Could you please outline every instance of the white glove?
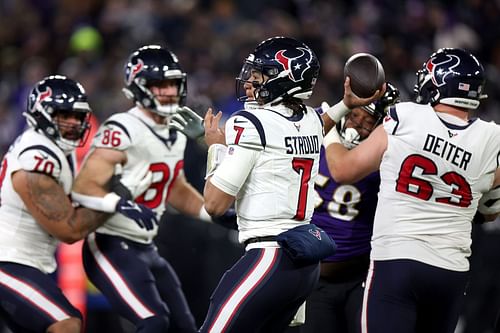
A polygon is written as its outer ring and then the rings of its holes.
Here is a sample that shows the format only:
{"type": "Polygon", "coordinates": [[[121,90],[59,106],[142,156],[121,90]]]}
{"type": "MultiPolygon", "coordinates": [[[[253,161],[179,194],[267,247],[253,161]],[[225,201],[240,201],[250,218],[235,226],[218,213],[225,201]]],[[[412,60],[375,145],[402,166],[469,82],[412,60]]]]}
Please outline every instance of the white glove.
{"type": "Polygon", "coordinates": [[[479,199],[478,210],[482,215],[491,215],[495,214],[500,213],[500,185],[495,188],[491,189],[481,197],[480,201],[479,199]]]}
{"type": "Polygon", "coordinates": [[[183,133],[188,137],[192,139],[196,139],[204,135],[203,118],[198,115],[198,114],[188,107],[184,106],[179,108],[177,113],[171,118],[169,123],[169,127],[177,130],[183,133]]]}
{"type": "Polygon", "coordinates": [[[304,302],[298,309],[294,317],[288,326],[292,327],[297,326],[299,326],[305,324],[306,316],[305,311],[306,313],[306,302],[304,302]]]}

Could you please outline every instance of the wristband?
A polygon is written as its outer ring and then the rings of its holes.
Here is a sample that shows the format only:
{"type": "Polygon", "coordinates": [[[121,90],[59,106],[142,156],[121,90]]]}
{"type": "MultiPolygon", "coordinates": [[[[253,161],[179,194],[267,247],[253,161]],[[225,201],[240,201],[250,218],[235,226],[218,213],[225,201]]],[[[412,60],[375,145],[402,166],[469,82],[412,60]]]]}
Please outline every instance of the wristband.
{"type": "Polygon", "coordinates": [[[341,101],[336,104],[328,109],[326,111],[327,115],[336,123],[340,122],[341,119],[346,115],[352,111],[348,108],[343,101],[342,99],[341,101]]]}
{"type": "Polygon", "coordinates": [[[107,194],[103,197],[90,196],[81,194],[80,193],[72,192],[71,194],[72,200],[84,207],[98,211],[109,213],[114,213],[116,210],[117,202],[122,198],[113,192],[107,194]]]}
{"type": "Polygon", "coordinates": [[[340,136],[337,131],[335,127],[333,127],[327,134],[323,139],[323,145],[326,149],[330,144],[337,143],[341,144],[341,140],[340,136]]]}
{"type": "Polygon", "coordinates": [[[222,144],[213,144],[209,147],[208,151],[207,160],[206,172],[205,181],[208,177],[212,176],[217,168],[221,163],[225,156],[227,148],[228,147],[222,144]]]}
{"type": "Polygon", "coordinates": [[[203,221],[208,222],[212,222],[212,219],[208,212],[206,210],[204,205],[203,204],[200,210],[198,218],[203,221]]]}

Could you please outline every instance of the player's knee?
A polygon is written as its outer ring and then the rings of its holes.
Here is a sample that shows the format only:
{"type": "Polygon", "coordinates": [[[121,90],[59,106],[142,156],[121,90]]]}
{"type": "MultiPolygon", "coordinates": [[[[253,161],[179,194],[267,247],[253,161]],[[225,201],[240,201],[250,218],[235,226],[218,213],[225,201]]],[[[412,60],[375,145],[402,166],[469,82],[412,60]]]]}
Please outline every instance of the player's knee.
{"type": "Polygon", "coordinates": [[[49,333],[80,333],[81,331],[81,327],[82,323],[80,318],[72,317],[67,319],[57,322],[53,324],[48,327],[46,332],[49,333]]]}
{"type": "Polygon", "coordinates": [[[142,320],[137,324],[137,333],[146,333],[165,332],[168,330],[169,326],[169,318],[165,316],[152,316],[154,317],[149,317],[142,320]]]}

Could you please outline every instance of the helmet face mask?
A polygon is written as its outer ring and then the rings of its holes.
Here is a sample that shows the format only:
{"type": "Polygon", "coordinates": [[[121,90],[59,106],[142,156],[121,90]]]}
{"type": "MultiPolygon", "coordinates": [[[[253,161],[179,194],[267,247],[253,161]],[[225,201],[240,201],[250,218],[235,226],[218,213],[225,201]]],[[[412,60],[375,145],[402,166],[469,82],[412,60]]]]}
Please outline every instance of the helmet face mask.
{"type": "Polygon", "coordinates": [[[294,39],[285,37],[275,37],[264,41],[257,46],[253,53],[246,58],[239,76],[236,79],[236,92],[239,101],[255,100],[260,104],[275,103],[287,98],[295,98],[304,100],[310,97],[319,74],[319,62],[313,51],[306,45],[294,39]],[[248,96],[247,91],[250,87],[253,88],[253,97],[248,96]],[[263,80],[253,80],[260,75],[263,80]]]}
{"type": "Polygon", "coordinates": [[[363,111],[356,111],[356,109],[346,116],[336,125],[343,145],[348,149],[352,149],[362,141],[380,124],[381,124],[387,112],[388,107],[400,102],[400,92],[395,86],[388,82],[386,84],[386,91],[380,99],[366,106],[359,108],[363,111]]]}
{"type": "Polygon", "coordinates": [[[422,104],[430,104],[433,106],[439,103],[448,105],[464,109],[476,109],[480,104],[480,100],[487,97],[483,93],[485,81],[485,75],[483,67],[473,55],[464,50],[456,48],[443,48],[432,54],[428,60],[424,63],[423,68],[416,73],[417,77],[417,81],[414,90],[416,97],[416,102],[422,104]]]}
{"type": "Polygon", "coordinates": [[[28,98],[28,105],[27,110],[23,114],[27,119],[28,124],[33,128],[46,136],[53,141],[65,152],[71,152],[74,148],[83,146],[89,134],[91,109],[87,101],[87,96],[82,86],[78,83],[63,76],[55,75],[46,78],[36,84],[33,88],[28,98]]]}
{"type": "Polygon", "coordinates": [[[126,96],[130,99],[134,100],[137,105],[141,107],[149,110],[163,117],[171,116],[177,112],[180,106],[184,106],[187,94],[187,75],[182,70],[175,55],[167,49],[157,45],[149,45],[140,48],[130,55],[125,68],[125,86],[123,90],[126,96]],[[174,101],[172,100],[166,103],[162,103],[158,97],[152,91],[152,86],[162,86],[165,82],[171,80],[175,81],[177,86],[177,94],[174,101]]]}

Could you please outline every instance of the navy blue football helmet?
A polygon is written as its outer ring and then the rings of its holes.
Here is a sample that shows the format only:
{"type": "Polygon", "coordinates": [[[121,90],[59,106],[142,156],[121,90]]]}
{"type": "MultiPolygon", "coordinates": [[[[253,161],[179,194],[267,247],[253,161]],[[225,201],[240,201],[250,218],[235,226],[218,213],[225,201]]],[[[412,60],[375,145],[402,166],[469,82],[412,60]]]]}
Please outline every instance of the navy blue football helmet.
{"type": "Polygon", "coordinates": [[[242,68],[240,74],[236,79],[236,92],[239,101],[247,101],[248,97],[245,94],[244,83],[250,83],[255,87],[254,98],[260,105],[272,102],[277,102],[288,97],[296,98],[304,100],[310,97],[319,74],[320,65],[317,57],[311,49],[303,43],[292,38],[284,37],[273,37],[260,43],[253,52],[246,58],[242,68]],[[261,82],[251,80],[254,73],[264,76],[261,82]]]}
{"type": "Polygon", "coordinates": [[[187,75],[182,70],[175,54],[169,50],[158,45],[150,45],[141,47],[130,55],[125,67],[125,87],[123,90],[126,96],[134,101],[141,107],[146,108],[162,116],[170,116],[177,113],[179,107],[184,106],[187,94],[187,75]],[[178,103],[166,105],[162,105],[154,95],[149,88],[153,84],[166,80],[176,80],[178,87],[178,103]]]}
{"type": "Polygon", "coordinates": [[[480,100],[488,97],[483,94],[485,79],[485,74],[484,69],[476,57],[463,49],[455,48],[442,48],[435,52],[430,57],[424,64],[422,69],[417,72],[417,82],[414,89],[416,96],[416,102],[422,104],[430,104],[433,106],[440,103],[467,109],[476,109],[480,104],[480,100]]]}
{"type": "Polygon", "coordinates": [[[64,76],[58,75],[53,75],[45,78],[36,84],[32,89],[28,97],[28,101],[27,110],[23,114],[26,118],[29,125],[52,140],[65,152],[70,152],[75,148],[83,145],[87,139],[90,127],[90,119],[91,109],[88,103],[85,91],[81,84],[64,76]],[[78,127],[65,121],[65,116],[72,114],[82,121],[78,127]]]}
{"type": "MultiPolygon", "coordinates": [[[[374,118],[373,126],[369,129],[365,129],[371,133],[383,120],[387,113],[387,108],[390,106],[400,102],[400,90],[392,84],[388,82],[386,84],[386,90],[384,94],[381,98],[366,106],[360,107],[374,118]]],[[[346,117],[351,116],[347,114],[336,126],[341,138],[342,143],[346,148],[351,149],[358,145],[362,140],[357,130],[353,128],[346,128],[346,117]]]]}

